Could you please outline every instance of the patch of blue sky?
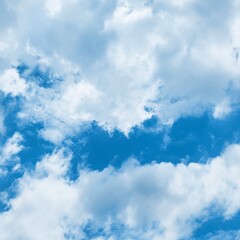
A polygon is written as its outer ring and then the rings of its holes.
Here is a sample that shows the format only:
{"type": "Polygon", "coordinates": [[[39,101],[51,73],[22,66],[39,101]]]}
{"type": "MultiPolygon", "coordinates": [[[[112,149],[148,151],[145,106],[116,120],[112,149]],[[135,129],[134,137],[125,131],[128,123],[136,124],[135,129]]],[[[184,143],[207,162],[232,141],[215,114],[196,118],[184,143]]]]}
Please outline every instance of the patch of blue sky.
{"type": "MultiPolygon", "coordinates": [[[[205,221],[201,222],[201,223],[194,233],[193,235],[193,239],[198,240],[204,239],[208,239],[217,235],[218,235],[218,233],[222,231],[225,232],[233,231],[234,232],[239,230],[240,215],[240,211],[229,219],[225,219],[221,216],[217,214],[218,213],[212,215],[210,219],[208,219],[205,221]]],[[[233,237],[232,239],[237,239],[233,237]]]]}
{"type": "MultiPolygon", "coordinates": [[[[52,75],[51,70],[46,68],[43,71],[39,65],[34,66],[36,67],[31,68],[25,64],[24,63],[20,63],[16,68],[18,72],[20,77],[22,77],[28,81],[29,82],[34,82],[40,86],[40,87],[47,88],[51,88],[53,85],[54,81],[56,81],[56,77],[54,78],[52,75]]],[[[57,80],[59,81],[62,79],[58,78],[57,80]]]]}
{"type": "Polygon", "coordinates": [[[16,116],[19,110],[20,104],[20,98],[13,98],[9,95],[8,95],[4,97],[4,95],[0,93],[1,94],[0,99],[1,105],[4,110],[4,119],[5,131],[6,131],[4,135],[1,135],[1,143],[7,139],[5,138],[7,138],[14,134],[14,132],[18,131],[19,126],[18,128],[17,118],[16,116]]]}
{"type": "Polygon", "coordinates": [[[11,168],[7,167],[9,171],[7,175],[3,176],[0,177],[0,190],[1,194],[5,195],[5,197],[0,199],[0,212],[3,212],[9,210],[9,205],[7,200],[8,200],[15,197],[17,193],[15,187],[15,186],[17,183],[17,179],[21,178],[23,176],[23,172],[17,172],[15,171],[11,172],[11,168]]]}
{"type": "Polygon", "coordinates": [[[198,117],[191,117],[181,118],[174,123],[172,127],[155,132],[146,130],[156,127],[156,120],[153,119],[144,123],[146,129],[136,128],[132,131],[128,137],[116,130],[110,134],[102,129],[97,124],[93,124],[91,128],[79,137],[78,141],[76,140],[73,148],[74,156],[74,161],[78,161],[81,155],[87,156],[85,160],[88,167],[99,170],[103,169],[109,165],[119,168],[129,157],[135,157],[142,164],[150,163],[154,161],[159,162],[171,162],[175,164],[181,162],[185,163],[194,162],[205,162],[210,158],[218,156],[228,144],[240,142],[240,130],[238,124],[240,116],[240,111],[236,111],[224,119],[221,120],[212,118],[210,114],[206,113],[198,117]],[[83,138],[85,141],[83,145],[83,138]]]}

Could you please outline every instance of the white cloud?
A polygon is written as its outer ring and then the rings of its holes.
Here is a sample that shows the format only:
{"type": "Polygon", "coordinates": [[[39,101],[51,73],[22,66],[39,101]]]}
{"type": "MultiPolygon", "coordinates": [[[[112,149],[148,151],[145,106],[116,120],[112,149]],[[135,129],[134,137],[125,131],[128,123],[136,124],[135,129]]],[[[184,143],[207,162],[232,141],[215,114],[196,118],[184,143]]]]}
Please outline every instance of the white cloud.
{"type": "MultiPolygon", "coordinates": [[[[240,88],[239,81],[238,41],[239,37],[238,30],[239,20],[238,13],[239,5],[238,1],[231,1],[223,2],[214,5],[215,1],[186,0],[182,1],[137,1],[120,0],[115,2],[103,1],[98,2],[81,0],[41,0],[35,1],[21,0],[2,3],[2,25],[0,33],[1,41],[0,48],[2,59],[2,76],[9,75],[9,70],[12,65],[16,66],[19,60],[29,65],[30,69],[37,65],[42,69],[50,69],[54,83],[51,91],[30,83],[26,99],[20,114],[26,121],[41,121],[45,127],[41,133],[43,137],[56,143],[60,142],[69,135],[73,134],[84,126],[86,121],[96,121],[107,129],[118,128],[127,135],[133,126],[139,125],[153,115],[157,115],[163,125],[174,122],[177,118],[188,115],[197,115],[209,110],[222,117],[228,114],[234,109],[226,107],[223,114],[222,102],[227,98],[231,107],[234,100],[228,89],[231,85],[237,92],[240,88]],[[84,88],[92,88],[91,93],[84,88]],[[62,82],[56,81],[60,78],[62,82]]],[[[14,88],[4,81],[1,88],[14,96],[25,92],[26,86],[22,78],[17,78],[15,70],[11,69],[11,79],[18,79],[19,88],[14,88]]]]}
{"type": "Polygon", "coordinates": [[[11,137],[12,138],[7,139],[6,143],[1,147],[0,161],[0,165],[6,165],[8,161],[14,161],[19,158],[16,158],[18,153],[23,149],[23,145],[22,144],[23,138],[21,134],[17,132],[11,137]]]}
{"type": "MultiPolygon", "coordinates": [[[[24,147],[22,144],[23,138],[21,134],[17,132],[15,132],[12,137],[8,138],[5,143],[1,146],[0,147],[0,177],[5,177],[10,171],[15,172],[17,172],[21,167],[20,160],[18,156],[18,154],[22,151],[24,147]]],[[[1,192],[0,192],[1,194],[3,193],[1,192]]]]}
{"type": "Polygon", "coordinates": [[[13,69],[8,69],[4,71],[4,72],[0,77],[0,90],[4,92],[5,94],[9,94],[13,96],[24,95],[27,89],[27,85],[24,79],[21,78],[16,70],[17,69],[11,68],[13,69]]]}
{"type": "Polygon", "coordinates": [[[0,215],[1,239],[67,239],[66,235],[79,239],[84,237],[84,229],[87,223],[94,229],[103,228],[103,234],[100,239],[161,239],[171,240],[180,239],[191,236],[192,231],[197,227],[195,220],[201,218],[206,219],[216,211],[226,218],[231,218],[240,208],[239,198],[240,188],[239,176],[240,166],[240,145],[230,145],[222,155],[211,160],[207,164],[192,163],[188,165],[180,164],[175,166],[170,163],[156,163],[140,166],[132,160],[126,164],[119,170],[115,170],[109,167],[102,171],[82,170],[79,178],[75,181],[70,181],[66,174],[71,157],[70,153],[63,150],[56,151],[51,155],[46,156],[42,161],[37,164],[35,171],[26,173],[20,181],[17,196],[9,201],[10,209],[0,215]],[[111,230],[111,226],[122,227],[120,232],[111,230]]]}
{"type": "Polygon", "coordinates": [[[45,6],[50,16],[53,17],[61,11],[62,7],[62,1],[60,0],[48,0],[47,2],[46,0],[45,6]]]}
{"type": "Polygon", "coordinates": [[[17,214],[2,213],[1,218],[2,221],[5,226],[9,225],[9,228],[4,230],[0,229],[4,232],[1,238],[4,239],[23,239],[27,240],[34,239],[38,240],[47,239],[65,239],[64,236],[65,231],[68,226],[66,225],[69,217],[71,218],[74,215],[77,193],[73,187],[69,185],[67,181],[59,177],[62,176],[63,170],[68,163],[69,157],[63,153],[65,151],[54,152],[53,156],[46,156],[41,163],[38,163],[35,170],[34,175],[26,174],[21,181],[19,187],[19,197],[13,200],[12,205],[12,210],[17,214]],[[16,228],[13,232],[10,226],[15,226],[16,228]]]}
{"type": "Polygon", "coordinates": [[[71,154],[66,152],[63,151],[65,150],[58,150],[60,151],[55,151],[52,155],[48,155],[43,158],[42,161],[37,163],[36,168],[36,172],[40,175],[45,175],[57,178],[60,177],[64,177],[67,171],[69,166],[69,162],[71,159],[71,154]]]}
{"type": "Polygon", "coordinates": [[[231,112],[231,106],[228,105],[230,105],[228,100],[226,99],[225,98],[222,102],[215,106],[213,114],[214,117],[220,119],[222,118],[231,112]]]}
{"type": "Polygon", "coordinates": [[[151,117],[152,113],[146,112],[144,107],[149,104],[151,96],[156,96],[157,92],[158,83],[152,85],[138,86],[126,81],[123,92],[119,92],[118,86],[113,82],[104,89],[105,85],[98,84],[90,82],[84,79],[73,79],[69,78],[62,82],[57,82],[55,86],[51,89],[45,89],[32,84],[30,87],[32,91],[26,97],[22,106],[22,110],[19,114],[19,118],[29,121],[37,122],[42,121],[46,127],[40,133],[44,138],[56,143],[60,143],[66,136],[71,135],[84,128],[90,121],[96,121],[106,129],[111,131],[113,128],[117,128],[127,134],[133,126],[139,124],[146,119],[151,117]],[[125,96],[127,91],[130,91],[127,99],[125,96]]]}

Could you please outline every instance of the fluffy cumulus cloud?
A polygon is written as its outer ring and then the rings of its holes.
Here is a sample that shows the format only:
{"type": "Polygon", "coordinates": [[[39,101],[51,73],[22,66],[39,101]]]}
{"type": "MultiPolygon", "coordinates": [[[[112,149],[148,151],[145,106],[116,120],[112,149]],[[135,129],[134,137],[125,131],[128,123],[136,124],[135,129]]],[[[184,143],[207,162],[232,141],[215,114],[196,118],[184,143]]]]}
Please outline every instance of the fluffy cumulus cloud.
{"type": "MultiPolygon", "coordinates": [[[[240,164],[240,145],[230,145],[221,156],[211,159],[206,164],[192,163],[188,165],[179,164],[175,166],[170,163],[154,163],[142,166],[138,165],[137,160],[131,159],[118,170],[109,167],[102,171],[95,171],[84,169],[80,170],[80,177],[74,181],[69,179],[67,174],[69,163],[71,159],[71,153],[65,149],[56,150],[50,155],[46,155],[36,166],[35,170],[28,172],[19,180],[16,197],[9,201],[9,210],[0,214],[0,221],[1,239],[7,239],[37,239],[129,239],[161,239],[172,240],[189,238],[200,222],[209,218],[214,211],[228,220],[238,212],[240,208],[239,198],[240,188],[239,178],[240,164]]],[[[214,237],[210,235],[210,239],[219,239],[218,233],[214,237]]],[[[232,233],[225,233],[226,237],[232,233]]]]}
{"type": "Polygon", "coordinates": [[[29,121],[42,122],[45,128],[40,132],[43,137],[56,143],[62,141],[65,137],[80,131],[88,122],[95,121],[108,130],[116,128],[127,134],[135,126],[154,115],[158,117],[161,124],[170,124],[182,116],[200,114],[205,111],[212,111],[215,118],[222,118],[231,112],[239,101],[235,93],[239,88],[239,4],[237,0],[223,2],[190,0],[180,1],[130,1],[126,0],[112,1],[57,0],[19,1],[1,1],[0,50],[1,73],[0,90],[13,96],[22,95],[25,100],[20,112],[20,118],[29,121]],[[43,73],[50,72],[47,79],[52,83],[48,88],[34,81],[33,73],[37,66],[43,73]],[[23,63],[29,68],[19,77],[15,68],[23,63]]]}

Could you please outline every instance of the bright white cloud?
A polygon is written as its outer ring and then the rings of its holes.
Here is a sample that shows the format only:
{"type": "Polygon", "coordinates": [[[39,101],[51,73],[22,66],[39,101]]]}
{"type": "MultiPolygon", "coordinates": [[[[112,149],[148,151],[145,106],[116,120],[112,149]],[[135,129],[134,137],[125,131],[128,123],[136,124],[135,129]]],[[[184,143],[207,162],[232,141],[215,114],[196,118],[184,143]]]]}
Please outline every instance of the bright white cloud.
{"type": "MultiPolygon", "coordinates": [[[[54,83],[51,89],[47,90],[31,83],[20,116],[27,121],[41,121],[45,127],[40,134],[45,138],[56,143],[61,142],[65,137],[74,133],[85,126],[85,122],[96,121],[107,129],[118,128],[127,135],[132,127],[140,124],[153,115],[157,115],[161,123],[170,124],[180,117],[188,115],[198,115],[205,111],[211,110],[215,117],[224,117],[233,110],[230,106],[236,106],[235,99],[228,90],[232,88],[238,91],[240,87],[239,82],[240,71],[238,58],[239,44],[238,18],[239,2],[234,0],[225,2],[192,0],[174,1],[167,1],[161,0],[148,2],[121,0],[114,2],[104,1],[66,0],[41,0],[36,1],[22,0],[0,3],[4,13],[1,17],[2,23],[0,34],[1,40],[0,48],[2,59],[2,76],[8,75],[11,65],[17,66],[18,60],[25,63],[31,68],[37,65],[43,70],[50,69],[54,83]],[[222,103],[228,98],[228,104],[222,103]],[[60,78],[62,82],[56,81],[60,78]]],[[[4,82],[1,88],[13,95],[22,94],[26,88],[23,78],[17,78],[16,71],[11,79],[18,79],[19,88],[12,88],[12,84],[4,82]]],[[[29,78],[27,70],[24,77],[29,78]]]]}
{"type": "Polygon", "coordinates": [[[240,208],[239,198],[240,188],[239,174],[240,168],[240,145],[230,145],[222,155],[209,161],[205,164],[192,163],[188,165],[180,164],[175,166],[170,163],[155,163],[141,166],[134,160],[129,160],[120,170],[115,170],[109,167],[102,171],[81,170],[79,178],[75,181],[70,181],[66,174],[71,156],[66,150],[55,151],[52,155],[47,156],[37,164],[35,171],[26,173],[19,182],[18,193],[17,197],[9,201],[10,209],[0,215],[1,239],[67,239],[67,235],[79,239],[84,237],[84,229],[87,223],[94,229],[103,228],[104,235],[99,239],[150,239],[175,240],[191,236],[192,231],[197,227],[195,220],[200,218],[207,219],[213,211],[217,211],[227,218],[231,218],[240,208]],[[120,233],[110,229],[114,226],[124,226],[120,233]]]}
{"type": "Polygon", "coordinates": [[[45,6],[50,16],[53,17],[61,11],[62,7],[62,1],[60,0],[48,0],[47,2],[46,0],[45,6]]]}
{"type": "Polygon", "coordinates": [[[17,69],[11,68],[13,69],[8,69],[4,71],[4,72],[0,77],[0,90],[4,92],[6,95],[9,94],[13,96],[23,95],[26,91],[27,89],[27,85],[24,79],[21,78],[16,70],[17,69]]]}

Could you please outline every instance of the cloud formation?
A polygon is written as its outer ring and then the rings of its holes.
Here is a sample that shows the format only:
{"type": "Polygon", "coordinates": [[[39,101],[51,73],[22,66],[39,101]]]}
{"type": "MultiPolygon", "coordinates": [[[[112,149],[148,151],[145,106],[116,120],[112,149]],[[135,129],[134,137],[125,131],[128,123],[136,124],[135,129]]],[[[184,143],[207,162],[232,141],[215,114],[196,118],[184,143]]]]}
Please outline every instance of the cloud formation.
{"type": "Polygon", "coordinates": [[[131,159],[118,170],[109,167],[101,171],[95,171],[84,169],[80,170],[80,177],[75,181],[70,181],[67,176],[68,166],[71,159],[71,153],[63,149],[46,156],[37,164],[35,170],[27,173],[19,181],[17,192],[17,196],[9,201],[10,209],[0,215],[0,227],[2,239],[76,239],[94,238],[94,234],[101,239],[161,239],[172,240],[190,237],[194,229],[198,227],[197,222],[207,220],[213,212],[221,214],[225,219],[229,219],[240,210],[239,196],[240,186],[238,175],[240,170],[240,145],[230,145],[221,156],[210,160],[207,164],[191,163],[189,165],[179,164],[175,166],[170,163],[154,163],[142,166],[138,165],[137,160],[131,159]],[[87,228],[91,229],[93,237],[87,235],[87,228]]]}
{"type": "MultiPolygon", "coordinates": [[[[93,123],[110,132],[118,130],[127,136],[134,127],[143,127],[145,121],[152,118],[157,119],[156,127],[171,126],[179,117],[198,116],[206,112],[220,121],[233,112],[239,110],[240,71],[239,64],[240,34],[240,0],[221,1],[193,0],[119,0],[115,1],[105,0],[98,1],[92,0],[1,0],[0,5],[0,98],[2,105],[0,112],[0,129],[2,145],[0,149],[0,177],[7,176],[9,181],[0,193],[0,200],[6,208],[0,214],[0,231],[2,240],[82,239],[111,240],[119,239],[166,240],[188,239],[199,226],[216,214],[224,219],[230,219],[240,210],[240,184],[239,180],[240,164],[240,144],[232,144],[219,156],[204,163],[179,164],[154,162],[141,166],[137,159],[131,158],[118,169],[109,166],[101,171],[83,168],[76,170],[80,177],[71,176],[74,155],[80,144],[72,141],[93,123]],[[31,163],[31,168],[22,169],[13,185],[13,172],[21,168],[20,156],[31,163]],[[28,140],[34,160],[26,152],[21,155],[25,136],[28,140]],[[72,152],[66,146],[70,148],[72,143],[76,149],[72,152]],[[13,196],[7,191],[15,191],[13,196]],[[51,154],[45,153],[54,148],[51,154]]],[[[239,237],[239,230],[213,233],[206,238],[213,239],[239,237]]],[[[166,133],[162,139],[166,146],[171,140],[166,133]]],[[[188,139],[194,138],[189,132],[188,139]]],[[[82,164],[78,158],[77,164],[82,164]]]]}
{"type": "Polygon", "coordinates": [[[23,93],[29,87],[20,115],[27,121],[40,121],[45,127],[42,132],[43,137],[56,143],[68,136],[79,131],[86,122],[96,121],[107,130],[116,128],[128,134],[132,127],[140,124],[154,115],[158,117],[161,124],[170,124],[180,117],[200,114],[206,111],[212,111],[215,118],[222,118],[234,110],[238,99],[234,93],[239,90],[239,52],[239,33],[238,1],[229,1],[221,4],[213,2],[192,0],[188,1],[134,1],[120,0],[116,2],[102,1],[98,2],[79,0],[44,0],[34,1],[23,0],[19,1],[2,1],[1,6],[1,40],[0,45],[1,57],[1,90],[15,96],[23,93]],[[33,73],[36,65],[44,72],[50,72],[48,81],[53,83],[48,89],[35,83],[33,73]],[[10,66],[18,66],[24,63],[28,68],[21,77],[17,76],[16,70],[10,66]],[[9,89],[11,82],[19,87],[9,89]],[[11,81],[6,85],[7,77],[11,81]]]}

